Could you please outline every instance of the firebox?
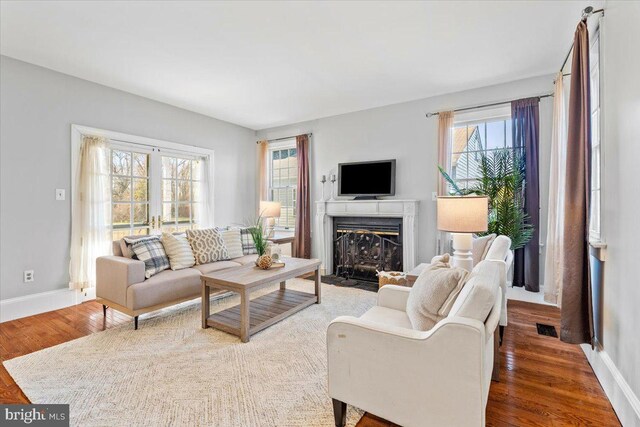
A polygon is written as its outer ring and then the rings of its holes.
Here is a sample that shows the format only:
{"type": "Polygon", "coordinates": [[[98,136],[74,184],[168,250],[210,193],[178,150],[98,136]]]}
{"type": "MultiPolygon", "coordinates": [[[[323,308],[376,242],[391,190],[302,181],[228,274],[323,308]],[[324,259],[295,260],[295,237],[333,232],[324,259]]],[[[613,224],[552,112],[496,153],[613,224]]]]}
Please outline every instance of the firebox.
{"type": "Polygon", "coordinates": [[[376,271],[403,271],[402,230],[402,218],[354,217],[335,217],[333,222],[334,226],[334,275],[349,279],[371,281],[377,281],[376,271]]]}

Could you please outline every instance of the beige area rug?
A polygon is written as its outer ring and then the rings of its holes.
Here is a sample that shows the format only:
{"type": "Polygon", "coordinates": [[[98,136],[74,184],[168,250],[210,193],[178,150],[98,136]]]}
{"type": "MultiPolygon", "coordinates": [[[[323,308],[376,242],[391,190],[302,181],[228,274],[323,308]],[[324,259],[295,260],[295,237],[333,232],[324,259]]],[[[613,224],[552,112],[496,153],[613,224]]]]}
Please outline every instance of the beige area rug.
{"type": "MultiPolygon", "coordinates": [[[[375,303],[376,293],[322,284],[322,304],[309,307],[251,337],[251,342],[244,344],[235,337],[211,328],[203,330],[200,323],[200,301],[196,300],[141,317],[139,331],[134,331],[132,325],[124,325],[4,362],[6,368],[32,403],[70,403],[72,425],[81,426],[334,426],[331,400],[327,392],[326,331],[329,322],[339,315],[360,315],[375,303]]],[[[290,288],[312,292],[313,282],[295,278],[287,283],[290,288]]],[[[239,300],[236,296],[212,303],[212,312],[237,304],[239,300]]],[[[362,413],[349,406],[348,425],[355,425],[362,413]]],[[[256,295],[273,290],[276,286],[259,291],[256,295]]]]}

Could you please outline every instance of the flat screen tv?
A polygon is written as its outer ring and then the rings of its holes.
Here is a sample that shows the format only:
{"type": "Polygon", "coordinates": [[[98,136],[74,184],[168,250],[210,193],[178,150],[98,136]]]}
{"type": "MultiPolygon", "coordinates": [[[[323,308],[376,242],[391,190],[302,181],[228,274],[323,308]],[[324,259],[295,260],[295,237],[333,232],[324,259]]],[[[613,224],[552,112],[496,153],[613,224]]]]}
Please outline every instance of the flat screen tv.
{"type": "Polygon", "coordinates": [[[379,196],[391,196],[395,195],[395,181],[396,159],[387,160],[347,163],[342,163],[338,165],[338,196],[353,196],[357,199],[373,199],[379,196]]]}

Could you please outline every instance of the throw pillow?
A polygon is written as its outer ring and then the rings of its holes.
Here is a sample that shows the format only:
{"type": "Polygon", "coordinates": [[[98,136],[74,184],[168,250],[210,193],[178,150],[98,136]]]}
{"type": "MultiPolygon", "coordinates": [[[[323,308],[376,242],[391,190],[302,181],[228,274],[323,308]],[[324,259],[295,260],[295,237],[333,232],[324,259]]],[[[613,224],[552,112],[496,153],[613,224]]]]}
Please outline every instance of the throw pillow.
{"type": "Polygon", "coordinates": [[[243,228],[239,231],[241,232],[241,237],[243,253],[244,255],[257,254],[257,250],[255,246],[253,238],[248,228],[243,228]]]}
{"type": "Polygon", "coordinates": [[[244,255],[242,242],[241,233],[240,229],[233,228],[226,229],[220,230],[220,234],[221,234],[230,259],[238,258],[244,255]]]}
{"type": "Polygon", "coordinates": [[[155,235],[148,236],[150,235],[132,235],[124,237],[120,241],[120,248],[122,253],[124,257],[132,259],[138,259],[137,257],[131,248],[131,245],[136,242],[143,239],[148,239],[159,238],[155,235]]]}
{"type": "Polygon", "coordinates": [[[131,248],[140,261],[143,261],[145,265],[145,277],[149,278],[158,273],[170,267],[170,264],[162,243],[158,235],[151,238],[140,239],[131,244],[131,248]]]}
{"type": "MultiPolygon", "coordinates": [[[[456,298],[463,287],[470,273],[462,268],[453,268],[446,262],[438,262],[427,267],[418,277],[411,290],[407,301],[406,312],[414,329],[424,331],[431,329],[436,323],[446,317],[451,309],[456,298]]],[[[442,257],[448,262],[448,256],[442,257]]]]}
{"type": "Polygon", "coordinates": [[[210,263],[217,261],[229,259],[228,253],[221,235],[216,229],[204,229],[200,230],[186,230],[186,236],[191,246],[195,260],[197,265],[210,263]]]}
{"type": "Polygon", "coordinates": [[[474,238],[472,245],[472,252],[473,264],[474,266],[484,259],[485,256],[494,239],[496,238],[496,234],[490,234],[488,235],[474,238]]]}
{"type": "Polygon", "coordinates": [[[170,262],[171,270],[177,270],[187,268],[193,266],[195,263],[195,259],[190,245],[185,235],[181,234],[175,235],[167,233],[162,233],[162,243],[170,262]]]}

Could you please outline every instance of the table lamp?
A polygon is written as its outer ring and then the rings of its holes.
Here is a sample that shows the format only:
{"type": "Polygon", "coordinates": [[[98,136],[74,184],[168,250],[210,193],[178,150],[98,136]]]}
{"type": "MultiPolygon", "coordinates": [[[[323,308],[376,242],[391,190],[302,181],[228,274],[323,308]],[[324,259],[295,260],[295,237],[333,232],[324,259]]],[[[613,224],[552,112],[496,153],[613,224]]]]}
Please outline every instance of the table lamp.
{"type": "Polygon", "coordinates": [[[261,217],[266,219],[267,225],[267,237],[271,237],[274,229],[275,223],[275,218],[280,217],[281,215],[281,203],[272,201],[264,201],[260,200],[259,212],[261,217]]]}
{"type": "Polygon", "coordinates": [[[437,226],[439,230],[452,233],[454,250],[451,262],[452,266],[460,267],[470,271],[473,267],[472,249],[473,245],[473,240],[472,233],[485,232],[488,228],[488,197],[484,196],[443,196],[437,198],[437,226]]]}

